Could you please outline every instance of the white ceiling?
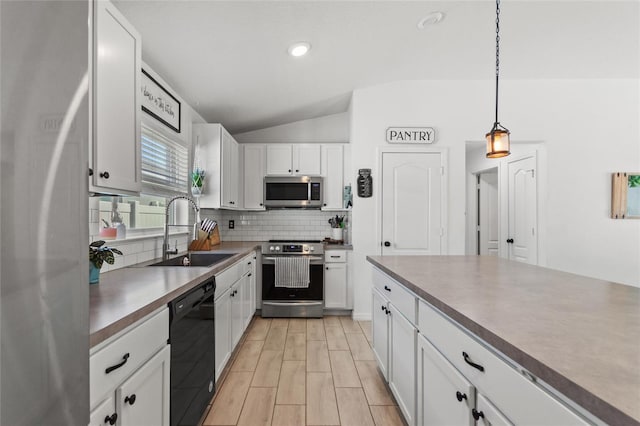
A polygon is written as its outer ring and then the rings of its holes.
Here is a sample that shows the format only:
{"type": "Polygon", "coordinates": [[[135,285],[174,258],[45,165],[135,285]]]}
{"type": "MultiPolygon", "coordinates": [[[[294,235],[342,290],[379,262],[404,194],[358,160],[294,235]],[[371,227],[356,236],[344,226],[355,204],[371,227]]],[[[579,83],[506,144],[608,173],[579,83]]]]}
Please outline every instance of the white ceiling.
{"type": "MultiPolygon", "coordinates": [[[[425,79],[493,79],[495,63],[495,1],[468,1],[159,1],[115,0],[116,5],[142,35],[144,60],[209,122],[222,122],[233,134],[346,111],[353,89],[399,80],[425,79]],[[313,48],[306,57],[294,58],[287,55],[287,47],[295,41],[309,41],[313,48]],[[418,31],[416,23],[431,11],[442,11],[446,18],[437,25],[418,31]]],[[[623,2],[541,1],[501,1],[501,78],[522,79],[558,78],[638,78],[640,65],[640,8],[637,0],[623,2]]]]}

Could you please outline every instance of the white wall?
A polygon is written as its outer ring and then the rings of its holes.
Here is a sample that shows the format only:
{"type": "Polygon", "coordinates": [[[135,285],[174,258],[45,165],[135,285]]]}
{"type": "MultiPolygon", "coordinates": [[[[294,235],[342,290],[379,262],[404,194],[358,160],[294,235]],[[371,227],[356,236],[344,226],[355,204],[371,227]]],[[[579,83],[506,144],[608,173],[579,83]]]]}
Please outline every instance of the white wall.
{"type": "Polygon", "coordinates": [[[240,143],[328,143],[334,142],[341,143],[345,143],[349,141],[349,114],[345,112],[286,124],[258,130],[233,135],[236,140],[240,143]]]}
{"type": "MultiPolygon", "coordinates": [[[[512,141],[543,141],[547,156],[546,247],[547,267],[632,285],[640,286],[640,220],[610,220],[610,172],[640,170],[639,80],[509,80],[501,81],[500,121],[512,131],[512,141]]],[[[385,146],[385,129],[390,126],[430,126],[436,128],[436,142],[433,147],[449,150],[448,178],[449,188],[447,241],[450,254],[465,254],[465,142],[481,141],[493,123],[493,81],[402,81],[355,91],[352,98],[351,133],[352,158],[350,175],[355,176],[358,168],[372,168],[374,197],[366,199],[355,197],[352,219],[353,228],[355,293],[354,316],[365,319],[370,313],[370,266],[366,263],[365,256],[380,254],[378,237],[379,219],[377,209],[381,175],[378,169],[378,148],[385,146]]]]}

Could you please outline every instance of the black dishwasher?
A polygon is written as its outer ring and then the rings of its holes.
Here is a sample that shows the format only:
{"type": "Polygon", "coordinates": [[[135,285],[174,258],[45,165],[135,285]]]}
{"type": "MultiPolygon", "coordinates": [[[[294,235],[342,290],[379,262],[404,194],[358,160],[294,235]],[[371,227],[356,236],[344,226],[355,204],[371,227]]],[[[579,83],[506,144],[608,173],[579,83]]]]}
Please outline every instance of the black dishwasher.
{"type": "Polygon", "coordinates": [[[214,306],[215,278],[205,282],[183,295],[169,303],[170,315],[170,329],[169,338],[171,347],[170,382],[170,410],[171,426],[182,425],[197,425],[201,418],[215,391],[215,349],[214,306]]]}

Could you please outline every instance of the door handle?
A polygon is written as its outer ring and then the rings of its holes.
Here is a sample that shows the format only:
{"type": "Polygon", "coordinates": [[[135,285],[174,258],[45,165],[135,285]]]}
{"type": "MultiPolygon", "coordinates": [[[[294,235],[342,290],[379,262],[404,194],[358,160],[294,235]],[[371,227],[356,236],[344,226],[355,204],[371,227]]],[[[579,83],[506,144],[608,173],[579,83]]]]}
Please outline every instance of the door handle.
{"type": "Polygon", "coordinates": [[[385,241],[384,244],[385,247],[390,247],[391,245],[392,244],[388,241],[385,241]]]}
{"type": "Polygon", "coordinates": [[[469,365],[477,369],[482,372],[484,372],[484,368],[483,366],[478,364],[471,361],[469,356],[466,352],[462,352],[463,357],[465,362],[469,365]]]}
{"type": "Polygon", "coordinates": [[[510,238],[506,240],[507,243],[512,244],[514,243],[514,239],[512,238],[510,238]]]}
{"type": "Polygon", "coordinates": [[[481,418],[483,418],[485,417],[483,411],[479,411],[479,413],[474,407],[472,410],[472,414],[473,418],[477,421],[481,418]]]}
{"type": "Polygon", "coordinates": [[[108,374],[117,369],[123,366],[127,361],[131,354],[127,353],[125,354],[124,354],[122,358],[123,360],[122,362],[113,366],[109,367],[105,370],[105,374],[108,374]]]}
{"type": "Polygon", "coordinates": [[[463,398],[465,400],[467,400],[467,395],[463,393],[459,392],[461,391],[456,391],[456,397],[459,402],[462,402],[463,398]]]}

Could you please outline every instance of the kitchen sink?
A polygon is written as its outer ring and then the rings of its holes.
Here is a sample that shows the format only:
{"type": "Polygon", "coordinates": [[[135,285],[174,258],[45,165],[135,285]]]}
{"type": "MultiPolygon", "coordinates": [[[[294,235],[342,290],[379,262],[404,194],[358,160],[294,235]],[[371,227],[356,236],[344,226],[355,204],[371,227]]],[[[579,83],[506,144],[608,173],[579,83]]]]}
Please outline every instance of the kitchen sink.
{"type": "Polygon", "coordinates": [[[234,253],[192,253],[185,255],[158,262],[147,266],[192,266],[209,267],[230,257],[234,256],[234,253]],[[184,261],[185,258],[189,259],[189,262],[184,261]]]}

